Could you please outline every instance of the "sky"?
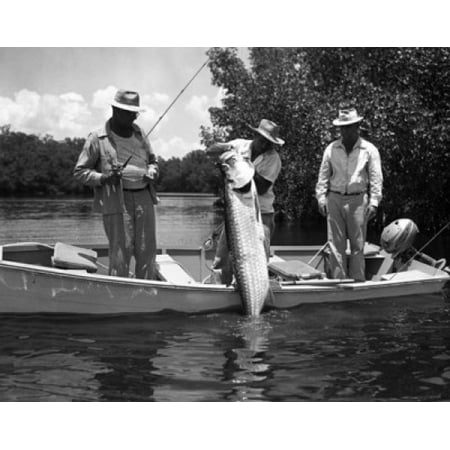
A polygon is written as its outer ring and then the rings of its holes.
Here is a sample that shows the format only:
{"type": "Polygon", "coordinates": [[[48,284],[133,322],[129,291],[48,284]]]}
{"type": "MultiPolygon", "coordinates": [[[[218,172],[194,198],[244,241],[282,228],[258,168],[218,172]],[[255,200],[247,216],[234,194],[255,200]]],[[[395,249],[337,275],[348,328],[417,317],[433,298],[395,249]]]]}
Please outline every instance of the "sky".
{"type": "MultiPolygon", "coordinates": [[[[147,133],[167,108],[207,59],[207,47],[74,47],[67,48],[50,47],[2,47],[0,51],[0,125],[10,124],[12,130],[41,135],[50,134],[56,139],[84,137],[92,130],[101,126],[111,115],[110,103],[119,88],[138,91],[140,95],[142,105],[146,110],[136,121],[147,133]]],[[[223,91],[211,83],[211,75],[208,67],[204,67],[149,136],[154,152],[166,159],[174,156],[179,157],[201,147],[199,134],[201,125],[210,126],[208,107],[220,106],[223,91]]],[[[246,48],[239,48],[238,53],[244,60],[248,52],[246,48]]]]}

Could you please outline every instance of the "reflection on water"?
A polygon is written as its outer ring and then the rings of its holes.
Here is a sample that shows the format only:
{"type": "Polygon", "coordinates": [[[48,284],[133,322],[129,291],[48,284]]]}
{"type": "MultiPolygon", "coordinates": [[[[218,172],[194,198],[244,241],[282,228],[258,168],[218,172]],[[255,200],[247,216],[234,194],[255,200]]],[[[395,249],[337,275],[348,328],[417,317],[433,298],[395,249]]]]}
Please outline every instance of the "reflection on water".
{"type": "Polygon", "coordinates": [[[88,359],[73,353],[62,353],[50,350],[43,352],[35,351],[24,353],[17,351],[13,352],[9,355],[1,357],[2,375],[0,379],[0,400],[5,401],[62,401],[69,400],[88,401],[97,399],[99,386],[95,381],[94,376],[108,370],[98,362],[93,362],[88,359]],[[7,367],[14,367],[14,371],[8,371],[7,367]]]}
{"type": "Polygon", "coordinates": [[[264,400],[264,393],[263,382],[268,377],[270,367],[266,360],[266,352],[268,349],[269,338],[271,330],[270,322],[263,317],[256,318],[240,318],[230,331],[236,342],[233,347],[225,353],[227,359],[224,369],[225,380],[229,380],[234,385],[230,393],[226,395],[226,400],[240,401],[257,400],[264,400]]]}
{"type": "Polygon", "coordinates": [[[217,392],[217,382],[221,377],[223,361],[223,356],[214,345],[214,334],[208,335],[201,328],[197,331],[193,329],[174,334],[168,339],[165,346],[159,349],[152,361],[155,368],[153,373],[159,377],[157,388],[154,393],[154,401],[194,401],[198,400],[207,401],[214,401],[221,392],[217,392]],[[208,360],[207,366],[203,363],[208,360]]]}
{"type": "MultiPolygon", "coordinates": [[[[273,311],[253,321],[236,313],[200,315],[167,314],[105,318],[57,316],[0,316],[0,401],[345,401],[416,400],[429,401],[450,399],[450,305],[437,295],[334,305],[306,305],[290,311],[273,311]]],[[[105,241],[100,217],[91,213],[91,200],[0,200],[0,242],[25,241],[92,243],[105,241]]],[[[200,245],[222,218],[212,209],[211,199],[164,198],[158,209],[158,240],[165,246],[193,246],[200,245]]],[[[287,239],[291,243],[322,243],[324,230],[319,230],[308,238],[298,225],[279,223],[275,244],[287,239]]]]}
{"type": "Polygon", "coordinates": [[[428,297],[425,302],[412,302],[405,299],[380,303],[363,302],[350,305],[331,305],[303,306],[295,310],[271,312],[254,321],[236,314],[131,316],[120,318],[83,318],[34,316],[2,317],[0,336],[0,400],[7,401],[243,401],[295,401],[450,400],[450,306],[437,297],[428,297]]]}

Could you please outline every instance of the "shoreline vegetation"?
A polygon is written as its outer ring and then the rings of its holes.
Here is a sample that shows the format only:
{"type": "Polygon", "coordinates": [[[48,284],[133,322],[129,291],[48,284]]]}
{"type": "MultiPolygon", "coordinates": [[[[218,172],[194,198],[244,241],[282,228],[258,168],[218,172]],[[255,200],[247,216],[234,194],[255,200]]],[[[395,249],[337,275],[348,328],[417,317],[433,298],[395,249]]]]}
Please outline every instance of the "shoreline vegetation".
{"type": "MultiPolygon", "coordinates": [[[[450,97],[449,48],[249,48],[249,64],[244,64],[235,48],[211,48],[208,52],[212,84],[225,91],[221,106],[209,108],[212,127],[200,127],[201,143],[206,146],[239,137],[252,139],[253,135],[248,125],[256,126],[263,117],[279,123],[285,144],[279,151],[284,166],[275,186],[277,216],[311,223],[320,220],[314,193],[320,161],[326,145],[338,136],[330,121],[336,116],[340,102],[353,103],[364,118],[361,134],[377,146],[381,155],[384,178],[383,199],[376,219],[370,226],[378,229],[401,216],[414,220],[423,232],[436,232],[449,221],[450,201],[450,179],[447,169],[450,165],[450,97]]],[[[40,136],[13,131],[8,123],[0,126],[0,197],[92,197],[92,190],[77,183],[72,176],[74,166],[84,143],[85,138],[67,138],[58,142],[50,135],[40,136]]],[[[158,195],[210,195],[220,197],[220,178],[214,163],[203,150],[194,150],[181,158],[159,159],[160,176],[156,184],[158,195]]]]}
{"type": "MultiPolygon", "coordinates": [[[[80,184],[73,178],[73,170],[79,155],[85,142],[84,138],[68,138],[58,141],[47,135],[43,137],[25,133],[12,131],[9,125],[0,126],[0,197],[24,196],[39,197],[92,196],[92,188],[80,184]]],[[[194,150],[182,158],[158,159],[160,174],[156,186],[158,193],[174,193],[217,194],[217,187],[219,183],[218,174],[213,163],[203,150],[194,150]]]]}

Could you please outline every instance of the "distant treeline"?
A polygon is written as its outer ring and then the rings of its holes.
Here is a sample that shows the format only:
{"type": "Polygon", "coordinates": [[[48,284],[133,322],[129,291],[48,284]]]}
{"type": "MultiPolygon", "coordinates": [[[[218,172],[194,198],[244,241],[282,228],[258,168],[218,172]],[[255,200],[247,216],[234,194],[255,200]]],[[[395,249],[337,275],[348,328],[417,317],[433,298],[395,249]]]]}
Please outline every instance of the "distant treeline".
{"type": "MultiPolygon", "coordinates": [[[[67,196],[90,195],[93,189],[81,185],[73,177],[73,170],[85,140],[80,138],[68,139],[58,141],[47,135],[43,137],[19,132],[13,132],[8,125],[0,127],[0,196],[67,196]]],[[[213,163],[202,150],[196,150],[189,153],[182,158],[159,159],[160,176],[157,182],[157,191],[162,192],[182,192],[203,193],[210,192],[215,193],[219,182],[218,175],[213,163]]]]}

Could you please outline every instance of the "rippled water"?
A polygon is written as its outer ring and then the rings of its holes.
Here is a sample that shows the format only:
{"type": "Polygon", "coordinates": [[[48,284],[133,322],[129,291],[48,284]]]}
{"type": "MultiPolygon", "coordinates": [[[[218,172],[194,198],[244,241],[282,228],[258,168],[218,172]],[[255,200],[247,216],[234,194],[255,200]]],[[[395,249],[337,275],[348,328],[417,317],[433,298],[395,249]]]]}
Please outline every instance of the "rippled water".
{"type": "Polygon", "coordinates": [[[345,305],[301,307],[297,310],[288,312],[271,312],[254,321],[234,314],[216,314],[203,316],[171,315],[145,316],[107,319],[59,317],[3,317],[0,335],[0,398],[4,401],[226,401],[307,401],[430,400],[448,400],[450,396],[450,308],[435,296],[415,304],[403,300],[345,305]]]}
{"type": "MultiPolygon", "coordinates": [[[[450,305],[440,296],[421,297],[327,305],[304,305],[294,310],[270,312],[255,320],[248,319],[236,313],[201,315],[164,314],[103,318],[60,316],[0,316],[0,401],[313,401],[450,400],[450,305]]],[[[23,240],[82,242],[104,242],[100,218],[90,213],[89,200],[53,201],[22,200],[0,202],[0,243],[23,240]]],[[[199,244],[221,217],[211,209],[211,199],[166,199],[165,206],[158,209],[159,240],[173,245],[179,235],[180,243],[199,244]]]]}

